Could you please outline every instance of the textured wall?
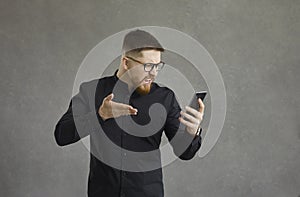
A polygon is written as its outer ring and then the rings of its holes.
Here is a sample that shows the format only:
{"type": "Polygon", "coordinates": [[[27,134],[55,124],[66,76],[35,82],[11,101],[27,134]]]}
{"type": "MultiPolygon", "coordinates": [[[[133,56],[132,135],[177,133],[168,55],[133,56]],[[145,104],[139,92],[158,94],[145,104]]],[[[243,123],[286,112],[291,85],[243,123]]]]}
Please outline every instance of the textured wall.
{"type": "Polygon", "coordinates": [[[78,197],[85,196],[86,191],[89,155],[81,143],[60,148],[54,143],[53,132],[55,124],[67,107],[72,93],[73,82],[78,68],[85,55],[99,42],[108,36],[122,30],[138,26],[150,25],[171,27],[187,33],[199,41],[210,53],[219,67],[225,83],[227,94],[227,114],[224,128],[216,146],[204,159],[197,157],[188,162],[176,161],[164,169],[165,191],[167,197],[197,196],[212,197],[220,196],[229,197],[253,196],[296,197],[300,194],[300,126],[299,122],[300,46],[300,2],[296,0],[220,0],[204,1],[190,0],[176,1],[166,0],[162,1],[90,0],[81,1],[77,0],[34,0],[30,1],[18,0],[0,0],[0,32],[1,98],[0,179],[0,196],[16,197],[33,196],[55,197],[53,196],[78,197]]]}

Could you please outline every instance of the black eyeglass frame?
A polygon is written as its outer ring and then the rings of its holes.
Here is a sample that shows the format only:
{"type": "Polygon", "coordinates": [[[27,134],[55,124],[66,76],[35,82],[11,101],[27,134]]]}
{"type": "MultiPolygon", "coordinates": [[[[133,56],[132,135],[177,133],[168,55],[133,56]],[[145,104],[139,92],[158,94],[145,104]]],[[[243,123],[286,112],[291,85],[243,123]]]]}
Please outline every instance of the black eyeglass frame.
{"type": "Polygon", "coordinates": [[[156,71],[158,71],[162,70],[165,64],[165,62],[161,61],[160,62],[156,64],[150,63],[143,63],[138,60],[136,60],[136,59],[129,56],[124,56],[127,58],[138,63],[143,65],[144,67],[144,71],[146,72],[150,72],[152,71],[154,67],[156,67],[156,71]],[[148,66],[151,65],[151,69],[149,71],[145,68],[148,66]],[[161,65],[161,67],[157,67],[160,65],[161,65]]]}

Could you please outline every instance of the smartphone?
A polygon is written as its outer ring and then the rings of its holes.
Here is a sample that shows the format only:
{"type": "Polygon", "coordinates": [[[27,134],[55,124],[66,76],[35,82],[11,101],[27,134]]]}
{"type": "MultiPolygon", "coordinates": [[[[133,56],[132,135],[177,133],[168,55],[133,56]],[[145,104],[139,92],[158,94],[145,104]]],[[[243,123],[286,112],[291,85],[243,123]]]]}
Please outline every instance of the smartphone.
{"type": "Polygon", "coordinates": [[[201,92],[196,92],[194,95],[192,100],[189,105],[191,107],[198,110],[199,108],[198,98],[199,98],[203,101],[207,93],[207,91],[199,91],[201,92]]]}

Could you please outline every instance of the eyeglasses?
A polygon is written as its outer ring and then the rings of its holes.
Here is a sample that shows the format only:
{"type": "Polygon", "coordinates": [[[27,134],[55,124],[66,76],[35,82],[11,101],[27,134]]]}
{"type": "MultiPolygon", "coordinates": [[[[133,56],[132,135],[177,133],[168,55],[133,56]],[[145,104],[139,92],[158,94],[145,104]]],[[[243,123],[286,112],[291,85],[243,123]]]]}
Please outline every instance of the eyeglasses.
{"type": "Polygon", "coordinates": [[[144,66],[144,70],[147,72],[151,72],[155,66],[156,71],[158,71],[162,70],[163,66],[164,68],[165,63],[163,62],[162,61],[156,64],[150,63],[144,63],[140,62],[140,61],[128,56],[125,56],[129,59],[138,63],[142,64],[144,66]]]}

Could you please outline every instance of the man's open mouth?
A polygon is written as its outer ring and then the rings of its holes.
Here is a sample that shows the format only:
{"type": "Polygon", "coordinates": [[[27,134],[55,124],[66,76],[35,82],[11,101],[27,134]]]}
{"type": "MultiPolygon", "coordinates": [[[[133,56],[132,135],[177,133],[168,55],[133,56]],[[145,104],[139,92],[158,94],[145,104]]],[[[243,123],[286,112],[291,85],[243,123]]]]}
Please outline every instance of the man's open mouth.
{"type": "Polygon", "coordinates": [[[146,84],[150,84],[152,81],[152,79],[145,79],[144,82],[146,84]]]}

